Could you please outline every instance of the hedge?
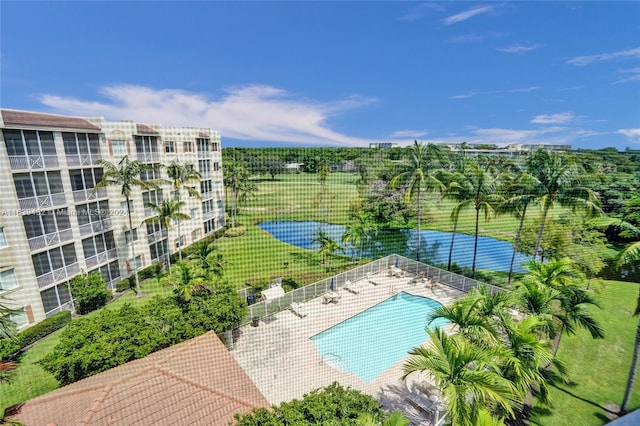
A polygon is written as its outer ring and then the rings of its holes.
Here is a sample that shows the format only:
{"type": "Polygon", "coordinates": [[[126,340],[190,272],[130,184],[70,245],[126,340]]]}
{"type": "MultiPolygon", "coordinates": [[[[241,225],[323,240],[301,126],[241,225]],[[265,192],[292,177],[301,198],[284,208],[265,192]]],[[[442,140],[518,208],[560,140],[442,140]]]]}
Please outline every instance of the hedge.
{"type": "Polygon", "coordinates": [[[26,347],[34,343],[52,333],[62,328],[71,321],[71,311],[64,310],[45,319],[39,323],[21,332],[13,339],[6,339],[0,340],[0,360],[5,360],[26,347]]]}
{"type": "Polygon", "coordinates": [[[211,330],[219,333],[230,329],[246,315],[246,304],[232,285],[225,283],[216,284],[212,294],[206,291],[195,292],[188,303],[173,297],[156,297],[144,305],[137,307],[127,304],[118,309],[101,310],[92,315],[74,321],[62,332],[59,342],[50,353],[41,360],[40,364],[64,385],[92,375],[135,359],[141,358],[151,353],[192,338],[211,330]]]}

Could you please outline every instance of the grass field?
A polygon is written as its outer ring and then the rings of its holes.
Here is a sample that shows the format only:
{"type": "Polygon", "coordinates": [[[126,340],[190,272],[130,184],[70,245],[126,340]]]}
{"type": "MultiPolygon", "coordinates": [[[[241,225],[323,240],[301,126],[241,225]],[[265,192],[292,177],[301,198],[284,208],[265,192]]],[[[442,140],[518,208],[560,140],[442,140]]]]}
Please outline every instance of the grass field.
{"type": "MultiPolygon", "coordinates": [[[[593,315],[605,329],[605,339],[593,340],[587,331],[581,331],[573,336],[563,336],[557,356],[568,366],[571,384],[552,388],[553,408],[552,413],[547,413],[543,409],[534,419],[534,424],[560,426],[575,426],[602,425],[610,420],[607,416],[613,404],[621,404],[624,392],[635,340],[635,332],[640,318],[632,316],[638,293],[638,284],[606,280],[597,297],[603,308],[593,310],[593,315]]],[[[640,388],[636,382],[635,390],[632,395],[630,409],[640,408],[640,388]]]]}

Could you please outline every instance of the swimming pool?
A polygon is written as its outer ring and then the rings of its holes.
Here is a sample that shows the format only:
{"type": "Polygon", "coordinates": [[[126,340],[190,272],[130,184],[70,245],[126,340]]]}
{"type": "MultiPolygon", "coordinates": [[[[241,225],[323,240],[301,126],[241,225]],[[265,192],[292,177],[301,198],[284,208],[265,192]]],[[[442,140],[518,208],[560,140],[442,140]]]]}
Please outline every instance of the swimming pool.
{"type": "MultiPolygon", "coordinates": [[[[429,338],[425,330],[428,315],[442,304],[427,297],[415,296],[405,292],[401,292],[378,304],[324,331],[311,337],[324,362],[338,369],[355,374],[366,383],[370,382],[407,354],[413,348],[421,344],[429,338]]],[[[444,325],[449,321],[442,319],[437,319],[428,327],[433,328],[444,325]]]]}

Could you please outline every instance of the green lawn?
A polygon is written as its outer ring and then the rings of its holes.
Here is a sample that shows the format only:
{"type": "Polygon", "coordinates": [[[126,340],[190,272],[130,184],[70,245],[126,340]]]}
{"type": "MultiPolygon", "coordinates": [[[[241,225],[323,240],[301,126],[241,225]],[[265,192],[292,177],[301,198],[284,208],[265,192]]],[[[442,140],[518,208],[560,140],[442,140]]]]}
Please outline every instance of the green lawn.
{"type": "MultiPolygon", "coordinates": [[[[601,425],[608,421],[605,408],[609,408],[608,404],[621,404],[624,392],[634,346],[635,332],[640,318],[632,317],[638,293],[638,284],[625,282],[607,281],[597,296],[602,305],[602,310],[594,310],[594,315],[604,328],[606,335],[605,339],[593,340],[586,331],[580,331],[576,336],[563,336],[557,356],[567,365],[572,384],[552,389],[552,396],[554,404],[551,414],[542,414],[535,417],[535,424],[559,426],[579,426],[601,425]]],[[[640,386],[636,383],[629,409],[640,408],[640,386]]]]}
{"type": "Polygon", "coordinates": [[[43,369],[37,362],[49,353],[58,342],[60,331],[58,331],[45,338],[26,351],[19,361],[19,367],[13,372],[10,383],[6,383],[0,384],[0,413],[4,412],[6,408],[25,401],[53,390],[59,387],[58,381],[48,372],[43,369]]]}

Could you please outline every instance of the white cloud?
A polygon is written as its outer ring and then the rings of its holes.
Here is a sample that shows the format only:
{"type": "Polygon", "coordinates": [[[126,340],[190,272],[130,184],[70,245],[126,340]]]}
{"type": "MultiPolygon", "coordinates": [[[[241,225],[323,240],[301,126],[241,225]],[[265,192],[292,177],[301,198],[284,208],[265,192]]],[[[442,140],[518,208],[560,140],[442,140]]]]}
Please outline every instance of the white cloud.
{"type": "Polygon", "coordinates": [[[449,41],[453,43],[478,43],[483,42],[487,40],[500,38],[506,35],[503,33],[494,32],[480,33],[476,32],[472,33],[459,35],[452,37],[449,41]]]}
{"type": "Polygon", "coordinates": [[[429,14],[432,10],[442,10],[442,5],[435,3],[420,3],[409,10],[406,14],[401,16],[397,19],[401,21],[413,22],[422,19],[429,14]]]}
{"type": "Polygon", "coordinates": [[[577,66],[585,66],[597,62],[602,62],[609,61],[617,59],[626,58],[635,58],[640,57],[640,46],[639,48],[629,49],[615,52],[584,56],[575,57],[567,61],[567,63],[577,66]]]}
{"type": "Polygon", "coordinates": [[[516,93],[525,93],[534,91],[538,90],[542,88],[541,86],[530,86],[526,87],[506,90],[482,91],[470,92],[463,94],[455,95],[450,98],[453,99],[465,99],[480,95],[491,95],[495,94],[516,93]]]}
{"type": "Polygon", "coordinates": [[[393,132],[390,136],[390,137],[395,139],[400,138],[398,139],[407,138],[419,138],[424,136],[428,134],[429,133],[425,130],[400,130],[393,132]]]}
{"type": "Polygon", "coordinates": [[[46,94],[40,97],[41,102],[57,112],[83,116],[101,116],[113,120],[129,119],[146,123],[160,123],[166,125],[209,127],[220,131],[223,137],[245,140],[323,145],[368,146],[369,140],[338,133],[330,128],[327,123],[328,118],[341,115],[347,111],[377,102],[372,98],[353,96],[331,102],[319,102],[296,97],[282,89],[263,85],[251,85],[229,88],[218,100],[202,94],[172,89],[154,89],[142,86],[126,85],[117,85],[104,88],[100,91],[107,100],[99,102],[46,94]]]}
{"type": "Polygon", "coordinates": [[[565,124],[575,120],[576,116],[570,112],[564,112],[566,113],[546,114],[541,114],[534,117],[531,121],[531,123],[536,124],[565,124]]]}
{"type": "Polygon", "coordinates": [[[452,15],[442,20],[444,24],[449,25],[465,21],[477,15],[490,12],[494,10],[494,6],[485,5],[487,6],[481,6],[475,7],[466,11],[453,15],[452,15]]]}
{"type": "Polygon", "coordinates": [[[506,53],[519,54],[523,54],[537,49],[542,46],[539,44],[531,43],[527,45],[517,44],[513,45],[503,48],[497,48],[498,51],[506,53]]]}
{"type": "Polygon", "coordinates": [[[632,140],[633,142],[640,143],[640,128],[631,128],[627,129],[620,129],[615,133],[621,134],[632,140]]]}
{"type": "Polygon", "coordinates": [[[625,69],[619,70],[619,73],[626,74],[627,76],[618,80],[614,82],[614,84],[630,82],[635,81],[640,81],[640,68],[633,68],[631,69],[625,69]]]}

